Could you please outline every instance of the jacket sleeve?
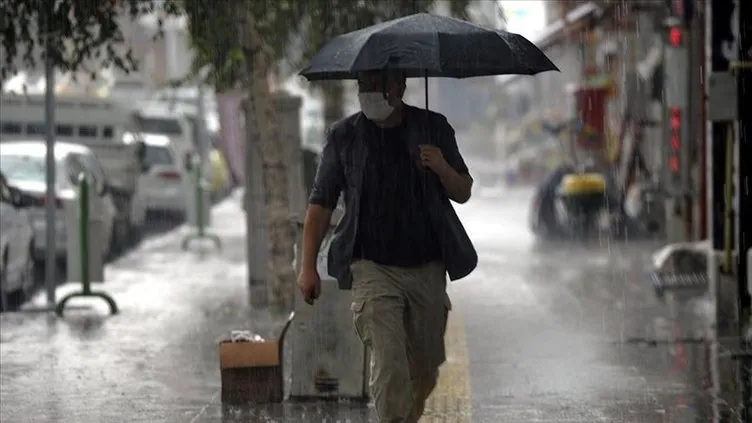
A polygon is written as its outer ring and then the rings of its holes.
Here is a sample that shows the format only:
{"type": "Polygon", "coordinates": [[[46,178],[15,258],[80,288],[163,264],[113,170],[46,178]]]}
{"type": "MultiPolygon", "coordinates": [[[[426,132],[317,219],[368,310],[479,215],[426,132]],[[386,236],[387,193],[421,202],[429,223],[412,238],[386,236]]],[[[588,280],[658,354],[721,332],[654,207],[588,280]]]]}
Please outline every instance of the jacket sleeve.
{"type": "Polygon", "coordinates": [[[456,139],[454,129],[448,121],[443,115],[437,115],[437,122],[435,126],[438,130],[437,137],[439,141],[439,146],[446,161],[457,173],[469,175],[469,170],[459,150],[456,139]]]}
{"type": "Polygon", "coordinates": [[[331,210],[336,208],[339,197],[344,186],[344,170],[337,149],[337,137],[339,133],[335,125],[327,130],[326,143],[323,150],[309,198],[309,204],[321,206],[331,210]]]}

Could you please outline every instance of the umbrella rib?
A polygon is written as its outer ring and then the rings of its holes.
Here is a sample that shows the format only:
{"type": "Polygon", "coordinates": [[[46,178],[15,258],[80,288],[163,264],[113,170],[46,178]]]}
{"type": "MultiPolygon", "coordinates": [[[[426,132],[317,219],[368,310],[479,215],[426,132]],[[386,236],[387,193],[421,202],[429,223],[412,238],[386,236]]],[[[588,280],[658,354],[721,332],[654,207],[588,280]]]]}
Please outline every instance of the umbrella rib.
{"type": "MultiPolygon", "coordinates": [[[[370,27],[371,31],[364,31],[364,35],[366,32],[367,34],[366,38],[362,44],[363,47],[368,43],[373,35],[377,33],[393,26],[401,22],[404,18],[393,20],[380,23],[377,27],[370,27]]],[[[353,59],[350,63],[350,69],[352,69],[358,61],[366,49],[362,48],[358,53],[353,59]]],[[[344,34],[340,36],[347,35],[348,34],[344,34]]]]}

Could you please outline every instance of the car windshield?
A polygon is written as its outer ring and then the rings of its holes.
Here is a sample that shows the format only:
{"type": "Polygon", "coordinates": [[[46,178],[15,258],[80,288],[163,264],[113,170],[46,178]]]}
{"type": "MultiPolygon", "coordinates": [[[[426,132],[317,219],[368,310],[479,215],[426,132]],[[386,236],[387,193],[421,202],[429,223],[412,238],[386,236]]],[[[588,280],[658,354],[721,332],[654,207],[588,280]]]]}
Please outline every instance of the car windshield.
{"type": "Polygon", "coordinates": [[[147,163],[151,166],[158,165],[169,165],[173,164],[172,157],[169,150],[165,147],[159,146],[147,145],[145,152],[145,159],[147,163]]]}
{"type": "Polygon", "coordinates": [[[178,120],[173,119],[153,118],[139,116],[137,119],[141,131],[145,133],[161,134],[166,135],[182,135],[182,129],[178,120]]]}
{"type": "MultiPolygon", "coordinates": [[[[27,182],[46,183],[46,168],[45,157],[37,155],[23,154],[16,153],[10,154],[3,153],[0,157],[0,170],[6,176],[7,180],[19,182],[27,182]]],[[[69,182],[65,176],[61,174],[62,168],[58,162],[56,180],[56,187],[64,188],[69,186],[69,182]]]]}
{"type": "Polygon", "coordinates": [[[9,180],[44,182],[46,177],[45,157],[29,155],[15,155],[3,154],[0,160],[0,169],[6,175],[9,180]]]}

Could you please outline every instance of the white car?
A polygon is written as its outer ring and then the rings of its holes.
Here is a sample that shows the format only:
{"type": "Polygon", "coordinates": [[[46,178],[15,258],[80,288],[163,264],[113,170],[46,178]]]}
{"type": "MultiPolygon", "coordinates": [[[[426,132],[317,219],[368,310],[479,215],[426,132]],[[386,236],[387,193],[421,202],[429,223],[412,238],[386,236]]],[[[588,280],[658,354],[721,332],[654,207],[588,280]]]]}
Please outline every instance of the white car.
{"type": "Polygon", "coordinates": [[[26,197],[17,189],[8,185],[4,175],[0,172],[0,220],[1,224],[0,233],[0,310],[5,311],[20,304],[34,287],[34,267],[35,263],[33,255],[34,243],[33,233],[28,214],[26,209],[29,205],[26,197]]]}
{"type": "MultiPolygon", "coordinates": [[[[56,257],[60,260],[65,259],[67,238],[66,211],[78,206],[78,189],[74,183],[79,173],[84,172],[91,178],[91,219],[103,222],[100,244],[104,258],[110,255],[113,245],[113,230],[117,212],[112,198],[107,189],[106,178],[94,154],[89,148],[82,145],[62,142],[55,142],[56,177],[56,204],[55,241],[56,257]]],[[[12,141],[0,143],[0,169],[6,176],[10,184],[31,197],[33,203],[29,209],[35,240],[35,257],[39,260],[44,260],[46,256],[46,153],[47,149],[45,143],[40,141],[12,141]]]]}
{"type": "Polygon", "coordinates": [[[138,131],[142,134],[162,135],[168,137],[171,141],[173,150],[180,155],[179,156],[184,165],[190,157],[196,150],[197,140],[198,135],[195,126],[188,117],[178,111],[174,110],[167,104],[151,101],[139,104],[134,114],[135,121],[138,131]]]}
{"type": "Polygon", "coordinates": [[[168,136],[153,134],[142,134],[145,146],[145,163],[149,170],[142,174],[139,188],[145,194],[148,211],[163,212],[182,219],[186,216],[188,196],[188,191],[192,185],[190,176],[181,160],[181,150],[168,136]]]}

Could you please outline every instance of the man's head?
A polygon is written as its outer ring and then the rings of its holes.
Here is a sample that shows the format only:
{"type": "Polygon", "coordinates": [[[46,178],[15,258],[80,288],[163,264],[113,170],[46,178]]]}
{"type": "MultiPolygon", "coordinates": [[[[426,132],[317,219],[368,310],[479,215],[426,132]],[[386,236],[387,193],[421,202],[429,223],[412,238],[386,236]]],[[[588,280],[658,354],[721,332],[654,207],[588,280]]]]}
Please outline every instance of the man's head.
{"type": "Polygon", "coordinates": [[[358,75],[358,82],[359,100],[361,109],[368,119],[378,122],[383,121],[390,117],[395,110],[400,108],[402,104],[402,100],[406,86],[406,78],[404,73],[399,71],[375,71],[371,72],[364,72],[358,75]]]}

